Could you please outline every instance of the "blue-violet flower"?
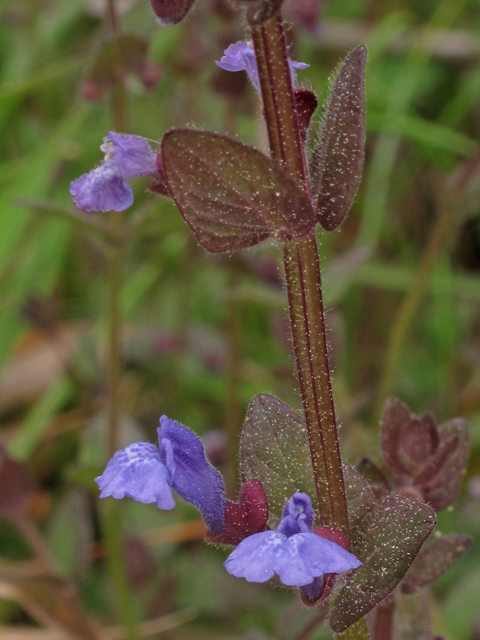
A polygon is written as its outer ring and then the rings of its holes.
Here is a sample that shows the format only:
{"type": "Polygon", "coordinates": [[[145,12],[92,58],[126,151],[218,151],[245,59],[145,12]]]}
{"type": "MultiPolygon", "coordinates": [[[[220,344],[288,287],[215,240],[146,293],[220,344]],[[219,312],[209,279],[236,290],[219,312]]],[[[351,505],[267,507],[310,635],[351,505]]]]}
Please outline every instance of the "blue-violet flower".
{"type": "Polygon", "coordinates": [[[111,496],[117,499],[127,496],[144,503],[156,503],[160,509],[170,510],[176,505],[172,493],[172,488],[185,500],[198,508],[210,531],[217,536],[225,531],[225,512],[226,498],[222,475],[207,461],[202,441],[192,431],[167,417],[162,415],[158,431],[159,448],[152,444],[141,442],[132,444],[117,452],[108,463],[103,474],[95,479],[101,491],[100,498],[111,496]]]}
{"type": "Polygon", "coordinates": [[[311,532],[313,521],[313,512],[309,496],[304,493],[295,493],[286,505],[282,519],[276,531],[264,531],[245,538],[228,557],[225,563],[227,571],[237,577],[243,577],[249,582],[265,582],[277,574],[284,585],[301,587],[312,583],[317,578],[327,573],[339,573],[356,568],[362,564],[355,556],[334,542],[321,537],[311,532]]]}
{"type": "Polygon", "coordinates": [[[157,176],[156,156],[145,139],[138,136],[110,132],[104,139],[100,149],[106,154],[100,166],[74,180],[70,186],[70,192],[77,207],[88,212],[97,211],[122,211],[133,205],[133,193],[131,188],[125,181],[132,178],[144,176],[157,176]]]}
{"type": "MultiPolygon", "coordinates": [[[[235,72],[245,70],[250,80],[260,95],[261,89],[257,63],[252,42],[239,41],[229,46],[224,52],[224,56],[218,61],[216,61],[217,66],[227,71],[235,72]]],[[[310,64],[294,61],[289,58],[289,63],[292,85],[294,88],[296,83],[296,75],[295,70],[308,68],[310,64]]]]}

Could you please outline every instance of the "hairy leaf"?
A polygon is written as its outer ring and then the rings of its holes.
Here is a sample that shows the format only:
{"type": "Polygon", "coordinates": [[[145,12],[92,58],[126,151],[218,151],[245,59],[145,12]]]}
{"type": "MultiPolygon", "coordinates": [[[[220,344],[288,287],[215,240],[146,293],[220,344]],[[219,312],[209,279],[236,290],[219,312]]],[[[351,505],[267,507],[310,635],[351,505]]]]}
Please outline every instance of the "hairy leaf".
{"type": "Polygon", "coordinates": [[[318,505],[316,501],[316,493],[306,427],[301,417],[285,403],[272,395],[262,394],[253,398],[249,406],[243,428],[241,439],[241,469],[243,482],[254,477],[261,481],[268,499],[270,526],[276,525],[280,519],[285,505],[294,493],[298,491],[307,493],[311,497],[315,510],[318,514],[318,505]]]}
{"type": "Polygon", "coordinates": [[[193,5],[195,0],[151,0],[151,6],[159,22],[163,25],[177,24],[185,17],[193,5]]]}
{"type": "Polygon", "coordinates": [[[365,103],[364,80],[367,51],[366,46],[360,46],[352,51],[344,62],[334,82],[326,109],[323,126],[318,143],[312,157],[310,170],[313,195],[316,201],[318,220],[325,229],[330,231],[339,226],[348,212],[360,182],[365,154],[365,103]]]}
{"type": "Polygon", "coordinates": [[[352,549],[356,556],[363,562],[363,566],[357,569],[352,579],[340,590],[331,614],[330,625],[335,632],[339,633],[358,620],[391,593],[401,581],[435,524],[435,514],[431,508],[423,502],[410,500],[400,494],[390,494],[381,503],[377,503],[364,517],[352,538],[352,549]]]}
{"type": "MultiPolygon", "coordinates": [[[[241,440],[241,469],[243,481],[253,478],[260,479],[268,499],[270,525],[275,526],[280,519],[286,502],[297,491],[306,492],[311,498],[318,515],[318,506],[306,426],[302,417],[285,403],[272,395],[262,394],[257,396],[251,401],[244,424],[241,440]]],[[[343,470],[350,525],[352,531],[375,502],[373,495],[367,483],[358,472],[343,461],[343,470]]]]}
{"type": "Polygon", "coordinates": [[[469,548],[474,541],[468,536],[456,534],[450,534],[442,537],[423,547],[419,554],[408,571],[402,583],[401,588],[404,593],[411,593],[420,589],[432,583],[453,567],[469,548]]]}
{"type": "Polygon", "coordinates": [[[395,593],[395,611],[393,625],[393,640],[432,640],[432,636],[429,595],[427,591],[423,591],[413,595],[403,595],[400,593],[395,593]]]}
{"type": "Polygon", "coordinates": [[[301,188],[275,163],[256,149],[226,137],[212,133],[190,130],[174,130],[166,134],[163,139],[162,154],[169,189],[181,213],[203,246],[212,252],[223,252],[255,245],[270,235],[282,239],[291,239],[305,234],[314,227],[314,214],[309,200],[301,188]]]}
{"type": "Polygon", "coordinates": [[[382,419],[381,445],[384,458],[390,470],[396,475],[403,475],[408,474],[409,470],[401,461],[399,455],[400,442],[402,434],[412,420],[412,416],[406,406],[401,401],[394,397],[389,397],[385,404],[382,419]]]}
{"type": "Polygon", "coordinates": [[[440,436],[441,446],[458,439],[457,445],[446,459],[438,473],[429,480],[423,488],[425,500],[437,511],[444,509],[455,502],[461,481],[466,469],[469,451],[468,423],[463,419],[457,418],[440,425],[437,428],[440,436]]]}

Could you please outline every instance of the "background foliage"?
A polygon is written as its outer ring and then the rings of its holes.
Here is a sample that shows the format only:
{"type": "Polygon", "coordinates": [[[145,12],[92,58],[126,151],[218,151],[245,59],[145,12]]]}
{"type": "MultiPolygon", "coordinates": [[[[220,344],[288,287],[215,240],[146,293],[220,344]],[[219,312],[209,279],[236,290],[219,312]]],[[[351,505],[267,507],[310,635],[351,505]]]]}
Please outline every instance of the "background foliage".
{"type": "MultiPolygon", "coordinates": [[[[480,193],[479,189],[480,5],[474,0],[409,1],[331,0],[319,8],[318,23],[308,28],[298,9],[313,3],[290,0],[285,11],[291,22],[292,57],[312,65],[298,77],[324,100],[331,74],[351,47],[367,43],[367,159],[362,184],[349,217],[337,233],[319,232],[334,373],[334,386],[344,457],[354,465],[363,454],[379,460],[378,421],[383,398],[394,392],[415,412],[433,411],[440,422],[460,414],[471,422],[472,455],[458,506],[439,515],[438,531],[480,534],[480,193]]],[[[97,490],[93,480],[105,461],[105,245],[97,218],[77,216],[68,193],[69,182],[102,160],[99,146],[112,124],[109,87],[99,96],[97,81],[106,82],[104,5],[94,0],[67,3],[56,0],[0,1],[0,383],[1,443],[12,457],[27,464],[36,486],[28,507],[29,517],[43,533],[60,570],[76,583],[85,609],[107,627],[115,626],[116,616],[99,530],[97,490]]],[[[203,434],[212,460],[223,468],[234,488],[236,459],[232,446],[252,395],[269,392],[300,409],[285,315],[286,301],[277,264],[280,250],[269,242],[227,258],[209,255],[199,247],[172,203],[146,191],[148,181],[135,182],[135,206],[127,214],[122,292],[124,370],[121,381],[122,443],[153,439],[162,412],[203,434]]],[[[121,505],[130,578],[139,617],[153,626],[141,630],[175,638],[293,638],[314,615],[284,590],[244,583],[223,570],[224,552],[203,546],[196,513],[183,503],[170,514],[126,500],[121,505]]],[[[191,126],[239,136],[240,140],[266,149],[256,95],[241,74],[227,74],[214,66],[225,47],[245,36],[243,20],[223,2],[203,0],[179,27],[158,28],[146,0],[120,2],[123,31],[142,39],[125,43],[125,50],[140,58],[127,77],[129,131],[157,141],[173,126],[191,126]]],[[[54,586],[27,595],[21,580],[36,570],[28,546],[11,519],[4,518],[0,530],[0,622],[10,631],[28,626],[47,639],[66,612],[60,597],[55,608],[43,602],[54,586]]],[[[436,585],[431,601],[435,632],[455,640],[479,638],[480,549],[475,545],[466,558],[436,585]]],[[[330,637],[318,628],[311,637],[330,637]]]]}

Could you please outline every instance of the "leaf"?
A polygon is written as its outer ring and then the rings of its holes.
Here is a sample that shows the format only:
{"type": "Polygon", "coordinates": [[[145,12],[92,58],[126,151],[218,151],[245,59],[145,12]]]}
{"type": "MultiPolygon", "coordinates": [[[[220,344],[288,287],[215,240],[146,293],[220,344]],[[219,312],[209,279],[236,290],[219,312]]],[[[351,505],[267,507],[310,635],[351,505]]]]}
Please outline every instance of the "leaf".
{"type": "Polygon", "coordinates": [[[437,427],[440,437],[441,445],[447,443],[450,439],[458,438],[458,444],[454,450],[446,460],[438,473],[423,487],[423,491],[425,499],[437,511],[444,509],[455,502],[461,481],[465,472],[468,459],[469,449],[468,424],[464,419],[457,418],[440,425],[437,427]]]}
{"type": "Polygon", "coordinates": [[[344,480],[348,511],[348,515],[350,531],[353,533],[361,521],[368,511],[372,508],[376,501],[374,495],[369,487],[368,483],[358,471],[343,461],[342,465],[344,480]]]}
{"type": "Polygon", "coordinates": [[[382,452],[386,462],[391,471],[397,475],[408,474],[409,470],[401,461],[398,454],[402,432],[404,431],[411,421],[412,417],[407,407],[401,401],[394,397],[389,397],[385,404],[381,422],[381,442],[382,452]]]}
{"type": "Polygon", "coordinates": [[[301,417],[285,403],[273,396],[265,394],[255,396],[249,406],[243,428],[241,439],[241,470],[243,482],[255,477],[261,481],[268,499],[270,526],[276,525],[281,518],[284,507],[293,494],[298,491],[308,493],[314,504],[314,511],[318,512],[318,506],[306,426],[301,417]]]}
{"type": "Polygon", "coordinates": [[[282,239],[293,239],[310,231],[315,225],[313,209],[305,193],[282,169],[266,156],[257,150],[234,140],[213,133],[190,130],[172,130],[163,137],[162,154],[169,189],[181,213],[203,246],[211,252],[229,251],[254,245],[271,236],[282,239]]]}
{"type": "Polygon", "coordinates": [[[395,610],[393,626],[393,640],[432,640],[432,637],[429,596],[428,591],[423,591],[413,595],[403,595],[399,593],[395,595],[395,610]]]}
{"type": "Polygon", "coordinates": [[[303,88],[298,88],[293,91],[298,126],[301,139],[304,142],[307,138],[307,134],[311,119],[318,105],[318,100],[316,95],[311,90],[303,88]]]}
{"type": "MultiPolygon", "coordinates": [[[[243,428],[241,439],[241,470],[243,482],[254,477],[261,481],[268,499],[270,526],[276,526],[281,518],[284,506],[292,495],[298,491],[307,493],[311,497],[315,510],[318,515],[318,506],[306,426],[300,415],[276,397],[266,394],[262,394],[253,398],[249,406],[243,428]]],[[[352,531],[376,501],[367,483],[358,472],[343,461],[343,470],[350,525],[352,531]]]]}
{"type": "Polygon", "coordinates": [[[434,582],[455,565],[458,561],[471,546],[474,541],[468,536],[456,534],[449,534],[435,540],[423,548],[411,566],[402,582],[401,588],[404,593],[412,593],[434,582]]]}
{"type": "Polygon", "coordinates": [[[319,223],[330,232],[340,225],[347,214],[357,190],[362,174],[365,150],[365,103],[364,80],[367,51],[366,46],[360,46],[352,51],[343,63],[335,80],[327,106],[323,126],[318,143],[312,157],[310,169],[313,195],[316,200],[316,207],[319,223]]]}
{"type": "Polygon", "coordinates": [[[151,0],[151,6],[160,24],[165,26],[179,23],[187,15],[194,3],[194,0],[151,0]]]}
{"type": "Polygon", "coordinates": [[[363,563],[350,580],[340,591],[335,601],[330,620],[331,629],[339,634],[371,610],[394,590],[404,576],[435,524],[435,515],[432,509],[423,502],[410,500],[400,494],[390,494],[382,502],[375,505],[363,519],[352,537],[352,550],[363,563]]]}

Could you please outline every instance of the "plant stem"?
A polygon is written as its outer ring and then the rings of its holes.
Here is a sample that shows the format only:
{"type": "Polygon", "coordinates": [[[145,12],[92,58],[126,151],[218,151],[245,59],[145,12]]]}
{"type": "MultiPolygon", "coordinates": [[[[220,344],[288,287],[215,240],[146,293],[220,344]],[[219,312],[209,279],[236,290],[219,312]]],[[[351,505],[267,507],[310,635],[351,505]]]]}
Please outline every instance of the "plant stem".
{"type": "Polygon", "coordinates": [[[322,523],[339,529],[348,537],[348,522],[342,470],[329,368],[318,254],[314,231],[294,243],[285,243],[284,248],[284,262],[294,347],[300,388],[305,414],[322,523]]]}
{"type": "MultiPolygon", "coordinates": [[[[293,242],[285,242],[284,247],[284,262],[294,348],[298,375],[308,434],[322,524],[339,529],[348,539],[348,518],[331,383],[322,297],[321,280],[317,245],[314,231],[293,242]]],[[[305,172],[302,149],[297,123],[282,18],[278,14],[262,26],[253,30],[253,38],[259,73],[272,158],[281,164],[296,181],[308,192],[308,177],[305,172]]]]}
{"type": "MultiPolygon", "coordinates": [[[[118,448],[119,406],[119,385],[121,374],[121,322],[119,301],[122,266],[122,254],[119,246],[110,243],[107,249],[107,315],[108,337],[107,369],[108,389],[108,408],[107,451],[110,458],[118,448]]],[[[125,630],[127,640],[138,640],[139,636],[136,629],[136,612],[128,580],[124,556],[123,541],[117,502],[109,498],[101,504],[100,513],[103,533],[106,546],[109,570],[114,588],[118,615],[125,630]]],[[[118,132],[123,132],[127,129],[126,114],[126,99],[123,67],[118,42],[120,26],[116,10],[115,0],[107,0],[106,19],[114,45],[113,52],[113,62],[115,81],[111,97],[111,108],[113,128],[118,132]]],[[[108,226],[113,237],[121,237],[123,230],[123,213],[111,210],[108,217],[108,226]]]]}
{"type": "Polygon", "coordinates": [[[373,640],[391,640],[393,628],[393,621],[395,609],[395,597],[392,595],[377,606],[373,640]]]}

